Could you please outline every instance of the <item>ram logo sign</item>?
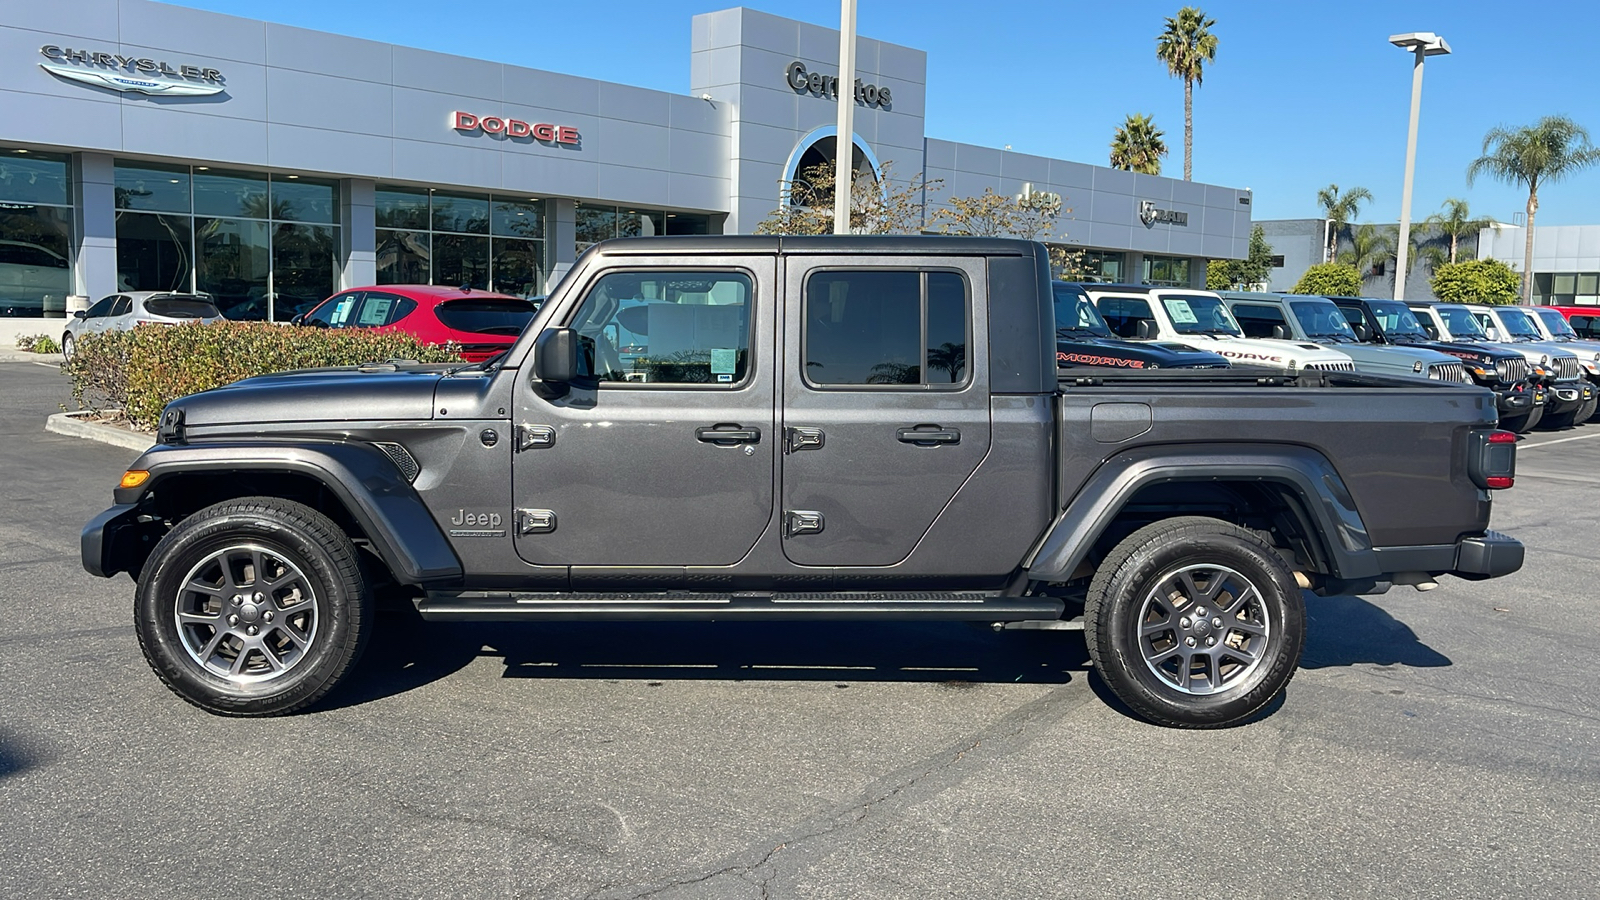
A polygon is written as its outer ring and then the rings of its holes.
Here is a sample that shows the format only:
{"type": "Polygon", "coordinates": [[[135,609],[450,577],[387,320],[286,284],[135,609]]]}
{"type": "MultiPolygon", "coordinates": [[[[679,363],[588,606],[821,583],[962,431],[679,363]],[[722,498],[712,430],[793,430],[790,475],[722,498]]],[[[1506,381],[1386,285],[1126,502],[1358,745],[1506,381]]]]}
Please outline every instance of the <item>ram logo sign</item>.
{"type": "Polygon", "coordinates": [[[1139,203],[1138,214],[1141,222],[1148,228],[1159,222],[1185,227],[1188,225],[1188,212],[1158,208],[1153,201],[1144,200],[1139,203]]]}

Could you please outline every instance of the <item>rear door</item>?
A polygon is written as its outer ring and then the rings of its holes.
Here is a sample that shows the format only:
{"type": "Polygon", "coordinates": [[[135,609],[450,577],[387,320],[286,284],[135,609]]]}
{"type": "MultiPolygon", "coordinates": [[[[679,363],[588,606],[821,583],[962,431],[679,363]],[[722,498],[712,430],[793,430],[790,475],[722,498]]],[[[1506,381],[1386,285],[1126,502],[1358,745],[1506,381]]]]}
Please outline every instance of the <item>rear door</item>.
{"type": "Polygon", "coordinates": [[[781,478],[785,555],[794,563],[811,566],[882,567],[905,560],[987,453],[991,439],[987,345],[973,336],[988,334],[982,298],[987,266],[982,258],[830,257],[790,256],[786,260],[783,398],[784,451],[781,478]]]}
{"type": "Polygon", "coordinates": [[[578,332],[586,376],[562,397],[541,397],[526,375],[519,377],[514,412],[517,435],[513,466],[516,548],[526,562],[543,565],[634,567],[729,566],[746,557],[772,518],[775,455],[775,257],[752,255],[696,259],[639,257],[599,269],[561,301],[565,306],[547,327],[566,325],[578,332]],[[617,344],[621,335],[630,335],[626,354],[617,344]]]}

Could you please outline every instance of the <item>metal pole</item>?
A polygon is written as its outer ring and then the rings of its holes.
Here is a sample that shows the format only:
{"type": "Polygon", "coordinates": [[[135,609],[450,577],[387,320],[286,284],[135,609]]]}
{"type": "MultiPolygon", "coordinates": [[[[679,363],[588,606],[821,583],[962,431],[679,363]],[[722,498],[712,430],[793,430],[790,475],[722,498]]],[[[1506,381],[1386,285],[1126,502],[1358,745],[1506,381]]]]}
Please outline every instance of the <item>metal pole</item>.
{"type": "Polygon", "coordinates": [[[1414,167],[1418,129],[1425,49],[1421,44],[1414,49],[1415,56],[1404,179],[1396,253],[1396,267],[1394,297],[1396,301],[1404,300],[1404,293],[1409,245],[1409,234],[1414,167]]]}
{"type": "Polygon", "coordinates": [[[853,185],[853,117],[855,102],[855,56],[856,0],[841,0],[841,16],[839,70],[835,93],[838,105],[834,210],[834,234],[850,234],[851,189],[853,185]]]}

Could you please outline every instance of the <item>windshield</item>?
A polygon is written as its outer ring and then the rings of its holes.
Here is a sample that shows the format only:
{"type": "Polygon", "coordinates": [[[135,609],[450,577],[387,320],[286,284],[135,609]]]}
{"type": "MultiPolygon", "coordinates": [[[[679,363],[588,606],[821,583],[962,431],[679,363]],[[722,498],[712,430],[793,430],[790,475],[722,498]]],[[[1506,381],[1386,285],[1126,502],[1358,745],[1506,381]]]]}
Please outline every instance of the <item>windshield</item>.
{"type": "Polygon", "coordinates": [[[1556,310],[1542,308],[1531,311],[1537,316],[1552,335],[1558,338],[1575,339],[1577,335],[1564,316],[1556,310]]]}
{"type": "Polygon", "coordinates": [[[1053,287],[1055,315],[1058,334],[1077,332],[1086,332],[1102,337],[1111,337],[1109,328],[1087,296],[1081,289],[1057,282],[1053,287]]]}
{"type": "Polygon", "coordinates": [[[1160,298],[1175,331],[1180,334],[1215,334],[1235,336],[1242,336],[1241,330],[1220,299],[1201,295],[1165,295],[1160,298]]]}
{"type": "Polygon", "coordinates": [[[1456,340],[1487,340],[1487,334],[1472,314],[1463,307],[1453,306],[1440,306],[1434,308],[1444,322],[1446,328],[1456,340]]]}
{"type": "Polygon", "coordinates": [[[1426,339],[1427,335],[1412,311],[1405,304],[1394,301],[1370,301],[1368,305],[1372,314],[1385,334],[1392,338],[1405,336],[1426,339]]]}
{"type": "Polygon", "coordinates": [[[1341,310],[1331,302],[1299,301],[1291,301],[1290,307],[1307,336],[1312,339],[1323,338],[1345,339],[1351,341],[1357,340],[1354,333],[1341,310]]]}
{"type": "Polygon", "coordinates": [[[1509,309],[1500,309],[1495,312],[1499,322],[1508,334],[1520,340],[1537,340],[1542,338],[1541,334],[1525,313],[1521,310],[1509,309]]]}

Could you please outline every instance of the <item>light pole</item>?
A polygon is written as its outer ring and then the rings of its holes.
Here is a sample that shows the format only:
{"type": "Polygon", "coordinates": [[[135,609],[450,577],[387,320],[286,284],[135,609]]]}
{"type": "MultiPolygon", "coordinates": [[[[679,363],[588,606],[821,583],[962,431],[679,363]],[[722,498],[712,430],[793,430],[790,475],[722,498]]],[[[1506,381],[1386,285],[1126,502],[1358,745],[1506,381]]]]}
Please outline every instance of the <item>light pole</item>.
{"type": "Polygon", "coordinates": [[[1394,297],[1396,301],[1403,301],[1409,243],[1410,214],[1424,62],[1426,56],[1445,55],[1451,52],[1449,45],[1441,36],[1431,32],[1416,32],[1389,36],[1389,40],[1394,46],[1414,51],[1414,66],[1402,201],[1396,251],[1396,267],[1394,297]]]}
{"type": "Polygon", "coordinates": [[[835,195],[834,200],[834,235],[850,234],[851,190],[853,186],[854,165],[853,160],[853,128],[855,69],[856,0],[841,0],[841,15],[839,72],[836,94],[838,106],[837,118],[835,195]]]}

